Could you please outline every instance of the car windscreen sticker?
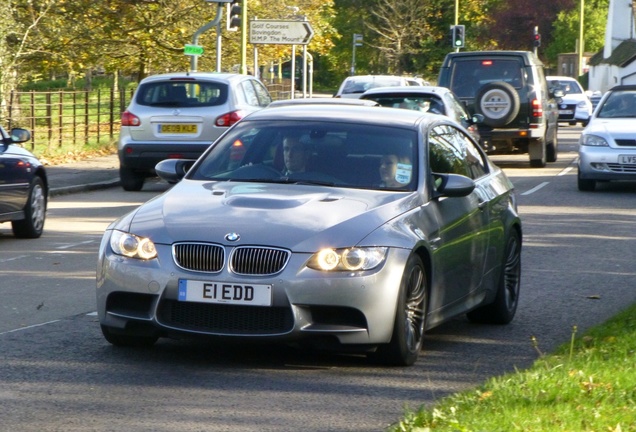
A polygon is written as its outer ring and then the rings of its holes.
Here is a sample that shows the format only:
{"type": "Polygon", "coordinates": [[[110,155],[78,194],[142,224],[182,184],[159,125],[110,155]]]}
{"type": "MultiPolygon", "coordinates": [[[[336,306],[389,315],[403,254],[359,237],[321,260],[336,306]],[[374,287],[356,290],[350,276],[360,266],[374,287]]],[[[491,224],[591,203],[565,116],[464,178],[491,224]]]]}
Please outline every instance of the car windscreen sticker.
{"type": "Polygon", "coordinates": [[[395,178],[396,181],[401,184],[406,184],[410,183],[412,174],[412,164],[402,163],[398,163],[397,166],[395,178]]]}

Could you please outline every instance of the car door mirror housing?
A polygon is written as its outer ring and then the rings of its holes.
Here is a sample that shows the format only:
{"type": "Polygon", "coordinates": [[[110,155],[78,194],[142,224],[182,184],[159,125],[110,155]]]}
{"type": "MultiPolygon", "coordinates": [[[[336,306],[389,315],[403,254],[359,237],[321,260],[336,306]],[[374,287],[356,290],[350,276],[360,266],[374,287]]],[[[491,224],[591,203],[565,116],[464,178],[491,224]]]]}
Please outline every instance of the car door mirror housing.
{"type": "Polygon", "coordinates": [[[434,173],[433,175],[435,180],[437,195],[440,197],[463,197],[469,195],[475,188],[475,182],[471,179],[465,176],[457,174],[442,174],[434,173]]]}
{"type": "Polygon", "coordinates": [[[163,180],[171,184],[177,183],[184,178],[185,175],[196,160],[186,159],[169,159],[159,162],[155,167],[156,174],[163,180]]]}

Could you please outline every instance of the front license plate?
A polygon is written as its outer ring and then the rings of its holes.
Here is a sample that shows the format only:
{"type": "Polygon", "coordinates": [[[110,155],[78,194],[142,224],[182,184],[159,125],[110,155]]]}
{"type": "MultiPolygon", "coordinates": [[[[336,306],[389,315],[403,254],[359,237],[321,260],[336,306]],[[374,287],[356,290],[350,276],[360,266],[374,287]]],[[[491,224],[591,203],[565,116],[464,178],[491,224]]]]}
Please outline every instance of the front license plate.
{"type": "Polygon", "coordinates": [[[559,114],[562,115],[569,115],[573,114],[573,111],[571,110],[559,110],[559,114]]]}
{"type": "Polygon", "coordinates": [[[197,132],[197,124],[159,124],[159,133],[168,134],[188,134],[197,132]]]}
{"type": "Polygon", "coordinates": [[[179,286],[178,301],[192,302],[215,303],[260,306],[271,306],[272,302],[272,292],[271,285],[255,284],[248,284],[224,282],[217,282],[179,279],[179,286]]]}
{"type": "Polygon", "coordinates": [[[636,164],[636,155],[619,155],[619,163],[622,164],[628,165],[632,165],[636,164]]]}

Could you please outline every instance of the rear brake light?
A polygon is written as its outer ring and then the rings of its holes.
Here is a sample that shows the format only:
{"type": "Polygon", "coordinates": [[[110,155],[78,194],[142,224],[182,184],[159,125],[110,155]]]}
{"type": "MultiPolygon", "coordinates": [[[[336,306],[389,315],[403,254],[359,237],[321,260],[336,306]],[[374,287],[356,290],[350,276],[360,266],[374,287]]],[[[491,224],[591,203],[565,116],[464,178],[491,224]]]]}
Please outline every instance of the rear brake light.
{"type": "Polygon", "coordinates": [[[224,114],[218,117],[215,122],[215,125],[219,127],[227,127],[231,126],[241,120],[245,115],[244,111],[238,110],[240,111],[236,111],[224,114]]]}
{"type": "Polygon", "coordinates": [[[121,116],[121,126],[139,126],[141,122],[139,118],[135,115],[128,111],[124,111],[121,116]]]}
{"type": "Polygon", "coordinates": [[[532,115],[534,118],[538,118],[542,117],[543,113],[542,106],[541,102],[537,99],[533,99],[531,103],[532,109],[532,115]]]}
{"type": "Polygon", "coordinates": [[[482,60],[482,65],[485,66],[492,66],[493,62],[492,60],[484,60],[483,62],[482,60]]]}

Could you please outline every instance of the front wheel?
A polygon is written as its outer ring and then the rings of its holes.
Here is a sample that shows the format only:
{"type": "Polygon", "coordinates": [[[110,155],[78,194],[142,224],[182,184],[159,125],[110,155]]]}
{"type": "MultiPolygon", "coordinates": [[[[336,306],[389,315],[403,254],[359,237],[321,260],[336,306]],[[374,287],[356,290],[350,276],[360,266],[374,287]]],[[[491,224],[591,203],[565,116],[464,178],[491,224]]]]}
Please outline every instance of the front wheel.
{"type": "Polygon", "coordinates": [[[520,289],[521,265],[521,242],[519,233],[513,228],[505,246],[504,254],[501,272],[495,300],[490,304],[483,306],[468,313],[467,316],[471,322],[494,324],[507,324],[513,319],[517,309],[520,289]]]}
{"type": "Polygon", "coordinates": [[[373,355],[375,359],[384,364],[398,366],[409,366],[415,363],[422,347],[427,305],[427,280],[424,265],[418,255],[412,255],[408,260],[402,278],[399,292],[393,332],[390,343],[379,347],[373,355]]]}
{"type": "Polygon", "coordinates": [[[579,191],[590,192],[595,190],[596,186],[596,180],[590,179],[582,179],[581,175],[579,170],[577,177],[577,183],[578,189],[579,191]]]}
{"type": "Polygon", "coordinates": [[[47,202],[47,196],[42,179],[39,177],[35,177],[31,184],[28,199],[24,209],[24,214],[25,218],[21,220],[12,221],[12,229],[15,236],[21,238],[38,238],[42,234],[45,221],[47,202]]]}

